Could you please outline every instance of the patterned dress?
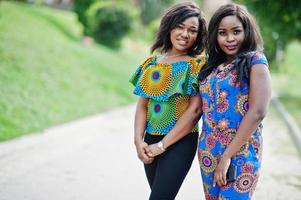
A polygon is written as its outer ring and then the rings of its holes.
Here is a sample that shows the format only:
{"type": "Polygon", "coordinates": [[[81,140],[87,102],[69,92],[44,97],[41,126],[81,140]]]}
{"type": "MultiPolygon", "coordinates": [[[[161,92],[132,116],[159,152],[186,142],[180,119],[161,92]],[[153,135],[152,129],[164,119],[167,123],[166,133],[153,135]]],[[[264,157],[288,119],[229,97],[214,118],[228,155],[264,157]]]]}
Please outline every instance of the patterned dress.
{"type": "MultiPolygon", "coordinates": [[[[129,81],[135,86],[134,90],[134,94],[150,99],[149,100],[147,116],[146,133],[153,135],[165,135],[173,128],[177,121],[187,108],[189,104],[189,97],[196,95],[199,89],[199,83],[198,78],[201,67],[205,64],[205,58],[202,54],[194,58],[192,58],[187,61],[177,61],[171,64],[165,63],[157,63],[157,58],[156,56],[148,58],[143,64],[139,66],[129,81]]],[[[198,126],[196,125],[192,132],[198,132],[198,126]]]]}
{"type": "MultiPolygon", "coordinates": [[[[249,87],[246,82],[241,87],[239,82],[235,81],[238,79],[237,71],[233,63],[221,68],[217,68],[205,79],[200,82],[200,93],[203,103],[203,122],[202,133],[199,139],[198,154],[206,200],[225,199],[250,199],[255,188],[259,174],[258,172],[261,164],[262,136],[261,135],[262,125],[260,124],[256,130],[252,134],[250,139],[241,148],[237,155],[231,158],[231,163],[237,166],[237,176],[236,180],[222,187],[217,186],[213,187],[213,177],[214,171],[219,161],[220,157],[235,136],[239,126],[244,116],[248,110],[248,99],[249,87]]],[[[251,59],[251,66],[257,64],[264,64],[268,66],[267,61],[263,53],[256,52],[251,59]]]]}

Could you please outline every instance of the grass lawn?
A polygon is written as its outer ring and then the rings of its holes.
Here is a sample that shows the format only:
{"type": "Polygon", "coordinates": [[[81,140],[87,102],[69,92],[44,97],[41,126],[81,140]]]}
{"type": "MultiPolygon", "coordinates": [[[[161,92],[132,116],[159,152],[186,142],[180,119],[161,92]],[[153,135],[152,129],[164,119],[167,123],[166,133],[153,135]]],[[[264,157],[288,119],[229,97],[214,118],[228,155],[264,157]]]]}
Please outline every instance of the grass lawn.
{"type": "Polygon", "coordinates": [[[285,52],[285,56],[284,61],[280,66],[280,72],[272,74],[273,82],[273,87],[277,92],[279,96],[280,101],[284,104],[285,108],[289,111],[296,120],[300,128],[301,126],[301,89],[300,85],[301,81],[301,66],[300,62],[301,54],[301,44],[298,42],[292,42],[287,48],[285,52]]]}
{"type": "Polygon", "coordinates": [[[132,93],[132,86],[127,82],[130,75],[147,54],[147,49],[143,48],[130,40],[126,40],[123,50],[115,51],[99,45],[84,46],[81,42],[81,27],[73,13],[34,5],[2,1],[0,8],[0,107],[0,141],[9,139],[33,132],[39,132],[48,127],[107,110],[113,107],[128,104],[136,100],[132,93]]]}

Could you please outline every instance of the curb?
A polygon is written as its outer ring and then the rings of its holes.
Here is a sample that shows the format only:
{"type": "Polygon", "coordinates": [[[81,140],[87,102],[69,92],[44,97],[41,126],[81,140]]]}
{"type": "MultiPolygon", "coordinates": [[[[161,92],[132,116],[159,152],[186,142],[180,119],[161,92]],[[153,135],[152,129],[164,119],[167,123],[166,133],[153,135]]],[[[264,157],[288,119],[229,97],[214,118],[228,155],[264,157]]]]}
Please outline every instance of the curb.
{"type": "Polygon", "coordinates": [[[301,131],[295,120],[288,112],[280,101],[279,101],[277,96],[273,96],[275,97],[272,97],[271,102],[280,114],[284,120],[286,124],[288,129],[289,129],[289,133],[296,147],[300,154],[301,156],[301,131]]]}

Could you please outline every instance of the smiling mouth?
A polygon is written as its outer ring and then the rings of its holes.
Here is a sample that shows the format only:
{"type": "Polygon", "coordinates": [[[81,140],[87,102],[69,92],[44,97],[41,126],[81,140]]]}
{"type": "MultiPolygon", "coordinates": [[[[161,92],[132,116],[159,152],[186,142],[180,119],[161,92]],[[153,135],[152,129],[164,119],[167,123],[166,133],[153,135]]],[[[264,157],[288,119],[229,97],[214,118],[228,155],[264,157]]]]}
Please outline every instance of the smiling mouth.
{"type": "Polygon", "coordinates": [[[178,40],[179,44],[186,45],[188,42],[186,40],[178,39],[177,42],[178,40]]]}
{"type": "Polygon", "coordinates": [[[232,51],[237,49],[237,45],[233,45],[229,46],[224,46],[230,51],[232,51]]]}

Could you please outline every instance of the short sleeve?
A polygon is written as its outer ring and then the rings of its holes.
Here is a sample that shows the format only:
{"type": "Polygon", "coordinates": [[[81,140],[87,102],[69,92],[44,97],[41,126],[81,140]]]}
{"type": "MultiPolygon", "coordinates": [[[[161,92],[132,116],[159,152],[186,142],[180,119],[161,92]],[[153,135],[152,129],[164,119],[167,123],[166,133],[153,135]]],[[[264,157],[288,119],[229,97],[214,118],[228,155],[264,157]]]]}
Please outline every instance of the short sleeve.
{"type": "Polygon", "coordinates": [[[269,66],[268,63],[268,62],[264,54],[265,53],[259,52],[257,52],[252,56],[251,61],[251,66],[258,64],[263,64],[267,66],[269,66]]]}
{"type": "Polygon", "coordinates": [[[192,96],[195,96],[199,90],[199,80],[200,72],[202,68],[205,64],[206,63],[206,59],[205,55],[200,55],[198,56],[190,62],[191,71],[191,75],[189,79],[190,79],[189,82],[188,92],[187,93],[192,96]]]}
{"type": "Polygon", "coordinates": [[[153,99],[157,101],[167,101],[180,95],[187,96],[195,96],[199,89],[199,74],[202,67],[206,62],[204,56],[197,56],[197,57],[190,59],[187,61],[178,61],[170,64],[166,63],[156,63],[156,60],[152,58],[147,59],[142,65],[138,67],[136,71],[130,79],[130,82],[135,86],[133,93],[136,95],[141,96],[145,98],[149,98],[153,99]]]}
{"type": "Polygon", "coordinates": [[[138,67],[132,76],[130,77],[129,82],[133,84],[135,86],[136,86],[140,78],[145,70],[153,60],[154,58],[155,57],[150,57],[146,59],[143,63],[144,64],[139,65],[138,67]]]}

